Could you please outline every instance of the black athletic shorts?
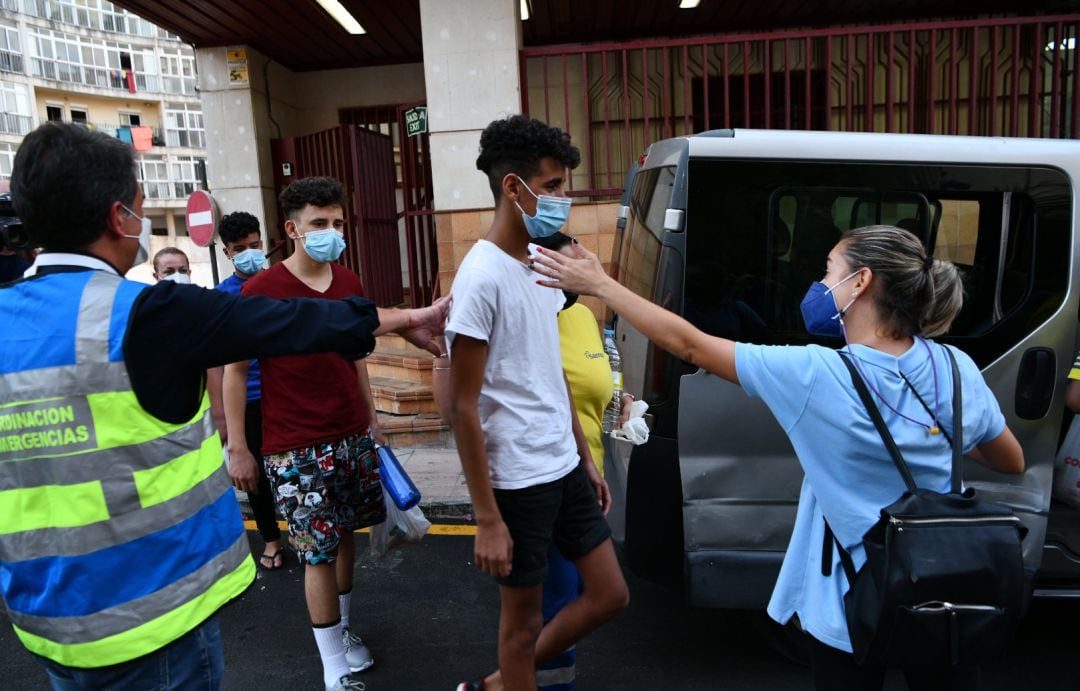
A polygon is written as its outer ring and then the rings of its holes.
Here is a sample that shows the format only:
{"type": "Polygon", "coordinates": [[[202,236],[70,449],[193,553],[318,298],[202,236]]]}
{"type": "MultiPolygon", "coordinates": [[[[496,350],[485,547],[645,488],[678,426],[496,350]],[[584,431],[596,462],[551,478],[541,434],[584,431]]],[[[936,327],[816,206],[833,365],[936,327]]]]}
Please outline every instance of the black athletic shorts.
{"type": "Polygon", "coordinates": [[[611,532],[598,504],[594,490],[580,465],[558,480],[526,488],[510,490],[495,489],[494,494],[500,512],[513,540],[512,568],[509,577],[495,579],[499,584],[512,587],[525,587],[537,585],[544,581],[548,570],[547,551],[552,542],[569,561],[575,561],[590,552],[610,537],[611,532]]]}

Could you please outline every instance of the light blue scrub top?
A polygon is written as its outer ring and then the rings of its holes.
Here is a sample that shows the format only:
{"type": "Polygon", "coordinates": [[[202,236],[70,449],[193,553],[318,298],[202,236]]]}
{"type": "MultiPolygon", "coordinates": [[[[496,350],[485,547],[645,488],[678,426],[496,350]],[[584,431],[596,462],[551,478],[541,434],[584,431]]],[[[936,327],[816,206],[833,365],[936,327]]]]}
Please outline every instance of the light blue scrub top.
{"type": "MultiPolygon", "coordinates": [[[[823,576],[821,566],[824,517],[859,569],[867,560],[860,540],[879,517],[880,509],[898,499],[905,487],[851,381],[850,373],[835,350],[819,346],[759,346],[739,343],[736,347],[736,366],[740,384],[749,395],[763,399],[788,435],[805,473],[793,534],[767,611],[771,617],[784,625],[796,613],[803,627],[820,642],[847,652],[852,651],[844,613],[843,596],[849,587],[835,549],[830,577],[823,576]]],[[[952,385],[950,364],[943,345],[917,339],[913,347],[898,358],[862,345],[850,346],[866,377],[889,404],[907,416],[929,424],[931,418],[901,378],[903,372],[932,410],[935,406],[934,373],[926,344],[935,364],[940,424],[952,435],[952,385]]],[[[944,492],[950,487],[951,451],[943,434],[931,435],[927,428],[898,416],[872,394],[918,485],[944,492]]],[[[965,452],[1002,434],[1005,418],[975,363],[965,353],[953,348],[961,374],[965,452]]]]}

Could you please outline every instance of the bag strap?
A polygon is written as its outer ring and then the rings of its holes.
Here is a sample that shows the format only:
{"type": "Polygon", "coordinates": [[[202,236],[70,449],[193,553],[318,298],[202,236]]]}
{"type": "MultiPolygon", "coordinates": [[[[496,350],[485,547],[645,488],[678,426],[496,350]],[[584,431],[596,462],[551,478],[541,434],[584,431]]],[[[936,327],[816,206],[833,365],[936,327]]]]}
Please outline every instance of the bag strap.
{"type": "Polygon", "coordinates": [[[847,355],[841,351],[837,351],[848,369],[854,385],[893,461],[910,492],[918,488],[913,477],[882,417],[878,408],[874,402],[866,385],[856,368],[847,355]]]}
{"type": "MultiPolygon", "coordinates": [[[[953,384],[953,426],[951,487],[954,493],[960,493],[962,484],[963,456],[963,436],[961,380],[956,360],[949,347],[943,347],[950,361],[953,384]]],[[[849,359],[841,352],[841,358],[849,370],[853,383],[900,471],[910,489],[915,489],[914,481],[897,447],[868,391],[866,385],[849,359]]],[[[822,553],[821,571],[823,576],[829,577],[832,572],[832,551],[834,544],[838,552],[843,570],[850,586],[854,584],[857,573],[852,558],[833,532],[827,520],[825,520],[822,553]]]]}
{"type": "Polygon", "coordinates": [[[821,567],[822,575],[827,577],[832,575],[832,551],[834,542],[839,555],[841,565],[850,586],[854,585],[857,573],[852,559],[849,553],[835,536],[827,520],[825,520],[821,567]]]}
{"type": "MultiPolygon", "coordinates": [[[[917,486],[892,436],[882,418],[878,408],[874,402],[868,389],[851,360],[842,351],[838,351],[842,361],[848,369],[855,388],[868,412],[893,461],[909,490],[914,491],[917,486]]],[[[835,535],[826,519],[823,539],[821,572],[823,576],[831,576],[832,552],[834,542],[838,552],[843,570],[850,586],[854,585],[857,573],[851,556],[835,535]]]]}
{"type": "Polygon", "coordinates": [[[950,361],[953,384],[953,425],[952,456],[951,491],[958,494],[962,491],[963,465],[963,415],[961,379],[957,362],[950,348],[944,345],[943,347],[950,361]]]}

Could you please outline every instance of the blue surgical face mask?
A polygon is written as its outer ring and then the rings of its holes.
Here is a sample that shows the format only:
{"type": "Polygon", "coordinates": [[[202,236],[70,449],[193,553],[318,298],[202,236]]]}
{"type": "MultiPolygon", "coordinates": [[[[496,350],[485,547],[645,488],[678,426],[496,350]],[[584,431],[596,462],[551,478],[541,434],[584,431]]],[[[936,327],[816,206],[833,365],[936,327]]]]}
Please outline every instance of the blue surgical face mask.
{"type": "Polygon", "coordinates": [[[561,230],[568,220],[572,199],[550,195],[536,195],[519,176],[516,176],[524,188],[537,199],[537,206],[535,215],[529,216],[515,200],[515,204],[521,212],[527,231],[532,238],[541,238],[548,237],[561,230]]]}
{"type": "Polygon", "coordinates": [[[304,251],[314,260],[321,263],[333,261],[340,257],[346,245],[342,232],[331,228],[320,230],[312,231],[302,236],[304,251]]]}
{"type": "Polygon", "coordinates": [[[234,254],[231,258],[237,270],[241,273],[250,276],[260,271],[266,259],[263,249],[251,248],[234,254]]]}
{"type": "Polygon", "coordinates": [[[801,304],[801,309],[807,332],[815,336],[833,338],[843,338],[843,332],[841,323],[842,315],[851,305],[855,301],[855,296],[842,309],[837,306],[833,292],[837,287],[859,273],[855,271],[835,284],[831,287],[819,281],[812,282],[801,304]]]}

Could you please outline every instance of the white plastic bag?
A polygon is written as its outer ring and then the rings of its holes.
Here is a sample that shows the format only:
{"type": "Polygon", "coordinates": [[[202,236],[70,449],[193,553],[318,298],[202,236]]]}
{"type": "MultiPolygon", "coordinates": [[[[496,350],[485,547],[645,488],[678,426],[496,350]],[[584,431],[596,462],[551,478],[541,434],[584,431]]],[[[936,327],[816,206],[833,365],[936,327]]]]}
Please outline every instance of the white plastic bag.
{"type": "Polygon", "coordinates": [[[629,442],[635,445],[640,445],[646,443],[649,437],[649,429],[643,417],[649,406],[644,401],[636,400],[631,405],[629,418],[620,428],[612,430],[610,434],[614,438],[629,442]]]}
{"type": "Polygon", "coordinates": [[[1054,469],[1053,498],[1080,510],[1080,415],[1076,415],[1058,453],[1054,469]]]}
{"type": "Polygon", "coordinates": [[[404,512],[399,509],[383,489],[383,493],[387,516],[386,521],[371,527],[370,544],[370,551],[376,556],[381,556],[393,548],[405,543],[412,543],[419,542],[428,531],[431,525],[418,505],[404,512]]]}

